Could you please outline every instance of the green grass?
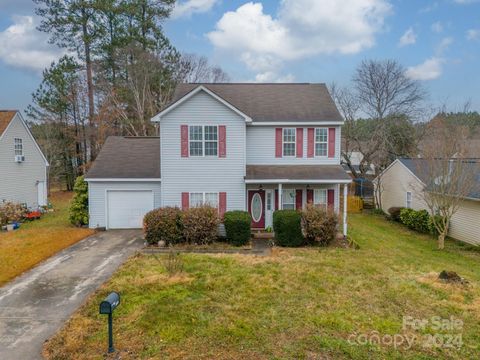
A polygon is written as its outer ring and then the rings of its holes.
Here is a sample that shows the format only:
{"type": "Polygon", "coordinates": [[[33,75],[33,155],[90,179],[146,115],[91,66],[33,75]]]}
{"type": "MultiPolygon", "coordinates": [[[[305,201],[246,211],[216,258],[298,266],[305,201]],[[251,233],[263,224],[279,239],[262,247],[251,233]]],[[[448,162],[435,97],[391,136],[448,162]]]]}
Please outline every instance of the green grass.
{"type": "Polygon", "coordinates": [[[98,315],[98,304],[109,291],[116,290],[122,294],[122,301],[115,315],[115,340],[122,359],[153,358],[202,359],[384,359],[479,358],[480,330],[479,251],[468,246],[448,241],[444,251],[438,251],[432,238],[414,233],[397,224],[387,222],[382,217],[353,214],[350,218],[350,235],[361,245],[359,250],[333,248],[323,249],[275,249],[271,257],[265,258],[237,255],[181,255],[184,263],[184,274],[168,277],[164,265],[165,257],[137,256],[129,260],[73,317],[61,331],[46,344],[44,354],[51,359],[103,358],[106,347],[106,318],[98,315]],[[463,330],[446,332],[453,334],[461,333],[464,345],[460,349],[424,348],[418,340],[411,349],[389,345],[351,345],[348,340],[352,334],[397,334],[422,336],[434,332],[431,328],[421,331],[401,329],[403,315],[425,320],[437,315],[443,318],[454,316],[464,321],[463,330]],[[470,286],[450,285],[439,282],[435,277],[443,269],[455,271],[470,281],[470,286]]]}
{"type": "Polygon", "coordinates": [[[25,271],[33,267],[43,260],[53,255],[57,252],[92,234],[94,230],[83,228],[76,228],[69,223],[68,216],[68,209],[72,196],[72,192],[56,192],[52,194],[50,199],[54,207],[54,212],[45,214],[41,219],[21,224],[20,229],[12,232],[4,232],[0,233],[0,286],[4,284],[25,271]]]}

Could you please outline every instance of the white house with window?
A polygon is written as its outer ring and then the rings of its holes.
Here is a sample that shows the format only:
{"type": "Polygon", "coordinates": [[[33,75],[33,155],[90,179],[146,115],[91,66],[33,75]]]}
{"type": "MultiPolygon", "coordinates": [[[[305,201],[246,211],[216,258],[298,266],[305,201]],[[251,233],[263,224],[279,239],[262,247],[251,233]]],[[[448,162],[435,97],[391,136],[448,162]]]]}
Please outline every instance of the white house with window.
{"type": "Polygon", "coordinates": [[[347,191],[347,185],[351,180],[340,164],[340,144],[342,119],[324,84],[181,84],[177,88],[174,98],[170,105],[151,120],[159,125],[159,138],[109,138],[86,177],[89,184],[90,200],[90,227],[111,227],[113,219],[122,219],[123,227],[140,227],[143,214],[154,207],[175,206],[186,208],[208,203],[218,208],[220,215],[229,210],[245,210],[251,212],[253,228],[263,229],[272,225],[273,212],[277,209],[303,209],[309,202],[336,211],[340,211],[340,194],[347,191]],[[125,206],[112,206],[111,197],[125,196],[126,200],[132,192],[140,196],[138,202],[125,201],[125,206]]]}
{"type": "Polygon", "coordinates": [[[22,116],[18,111],[0,110],[0,203],[4,201],[11,201],[24,204],[34,209],[47,204],[47,175],[48,163],[46,159],[32,135],[22,116]]]}

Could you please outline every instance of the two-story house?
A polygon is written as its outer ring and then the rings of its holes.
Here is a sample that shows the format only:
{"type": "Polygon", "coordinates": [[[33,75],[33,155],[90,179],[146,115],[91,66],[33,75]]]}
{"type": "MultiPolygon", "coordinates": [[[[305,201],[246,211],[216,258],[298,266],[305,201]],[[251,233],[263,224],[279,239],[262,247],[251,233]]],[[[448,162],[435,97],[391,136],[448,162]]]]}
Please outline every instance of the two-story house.
{"type": "Polygon", "coordinates": [[[112,137],[108,139],[86,178],[89,184],[90,227],[123,228],[140,228],[143,215],[152,208],[167,206],[186,208],[208,203],[218,208],[220,214],[230,210],[248,210],[252,217],[252,228],[262,229],[272,225],[272,217],[274,209],[301,209],[309,202],[340,211],[340,191],[347,192],[347,185],[351,180],[340,164],[341,127],[343,120],[324,84],[183,84],[178,86],[172,103],[152,119],[159,127],[159,138],[112,137]]]}
{"type": "Polygon", "coordinates": [[[3,201],[11,201],[24,204],[31,208],[36,208],[47,204],[47,176],[48,162],[31,133],[20,112],[13,110],[0,110],[0,203],[3,201]]]}

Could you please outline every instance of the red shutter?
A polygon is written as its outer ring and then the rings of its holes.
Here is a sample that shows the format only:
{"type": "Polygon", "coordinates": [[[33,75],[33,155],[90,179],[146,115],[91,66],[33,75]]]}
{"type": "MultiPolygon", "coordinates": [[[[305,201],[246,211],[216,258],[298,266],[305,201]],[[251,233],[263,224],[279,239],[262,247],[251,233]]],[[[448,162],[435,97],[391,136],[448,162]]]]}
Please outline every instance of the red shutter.
{"type": "Polygon", "coordinates": [[[222,220],[224,215],[225,214],[227,205],[227,193],[225,192],[220,192],[219,195],[219,215],[222,220]]]}
{"type": "Polygon", "coordinates": [[[335,157],[335,128],[329,128],[328,137],[328,157],[331,158],[335,157]]]}
{"type": "Polygon", "coordinates": [[[314,157],[314,132],[315,132],[314,128],[308,128],[307,133],[307,157],[311,158],[314,157]]]}
{"type": "Polygon", "coordinates": [[[303,199],[303,191],[301,189],[297,189],[296,191],[295,204],[296,210],[300,210],[302,209],[303,199]]]}
{"type": "Polygon", "coordinates": [[[276,128],[275,131],[275,155],[278,159],[279,156],[281,158],[283,153],[282,148],[282,134],[283,136],[282,128],[276,128]]]}
{"type": "Polygon", "coordinates": [[[278,193],[278,189],[276,189],[275,192],[275,210],[279,210],[279,202],[278,193]]]}
{"type": "Polygon", "coordinates": [[[219,157],[223,158],[226,157],[226,126],[224,125],[220,125],[219,128],[219,157]]]}
{"type": "Polygon", "coordinates": [[[181,157],[188,157],[189,153],[188,152],[188,125],[181,125],[181,157]]]}
{"type": "Polygon", "coordinates": [[[314,190],[312,189],[307,189],[307,203],[312,204],[313,204],[314,200],[314,190]]]}
{"type": "Polygon", "coordinates": [[[303,128],[297,128],[296,131],[296,156],[300,158],[304,157],[303,156],[303,128]]]}
{"type": "Polygon", "coordinates": [[[334,189],[328,189],[327,194],[327,200],[328,208],[332,210],[333,210],[334,206],[334,193],[335,193],[334,189]]]}
{"type": "Polygon", "coordinates": [[[189,207],[189,193],[187,192],[182,192],[182,197],[181,202],[182,200],[182,210],[187,210],[189,207]]]}

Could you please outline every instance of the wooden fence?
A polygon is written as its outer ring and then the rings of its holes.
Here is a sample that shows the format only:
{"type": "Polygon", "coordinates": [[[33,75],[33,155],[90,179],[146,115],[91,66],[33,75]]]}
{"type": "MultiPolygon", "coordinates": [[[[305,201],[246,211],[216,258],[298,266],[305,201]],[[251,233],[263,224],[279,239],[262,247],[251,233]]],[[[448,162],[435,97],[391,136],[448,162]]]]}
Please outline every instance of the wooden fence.
{"type": "Polygon", "coordinates": [[[348,195],[347,198],[347,212],[361,212],[363,209],[363,200],[359,197],[358,196],[348,195]]]}

